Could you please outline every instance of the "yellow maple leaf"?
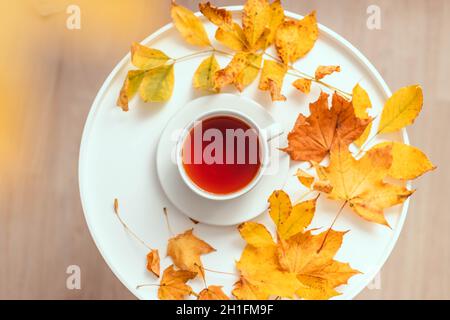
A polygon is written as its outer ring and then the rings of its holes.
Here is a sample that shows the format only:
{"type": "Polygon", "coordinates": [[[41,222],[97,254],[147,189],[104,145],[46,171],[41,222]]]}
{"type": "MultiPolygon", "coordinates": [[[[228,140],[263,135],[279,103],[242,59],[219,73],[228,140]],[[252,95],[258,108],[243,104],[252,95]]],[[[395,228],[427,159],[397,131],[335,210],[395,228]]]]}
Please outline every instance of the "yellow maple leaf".
{"type": "MultiPolygon", "coordinates": [[[[363,120],[369,119],[369,115],[367,110],[371,108],[372,106],[368,93],[358,84],[353,88],[352,95],[352,102],[354,109],[356,117],[363,120]]],[[[365,130],[361,136],[354,142],[357,146],[361,147],[367,139],[371,131],[372,123],[370,123],[365,130]]]]}
{"type": "Polygon", "coordinates": [[[207,243],[197,237],[193,233],[193,229],[191,229],[168,240],[167,255],[171,257],[175,265],[182,270],[199,273],[203,277],[204,272],[202,263],[199,256],[215,251],[215,249],[207,243]]]}
{"type": "Polygon", "coordinates": [[[135,95],[138,91],[146,72],[145,70],[130,70],[128,72],[118,98],[117,102],[117,106],[121,107],[123,111],[129,111],[129,102],[135,95]]]}
{"type": "Polygon", "coordinates": [[[242,14],[242,19],[243,31],[249,44],[250,48],[254,48],[261,36],[265,33],[266,29],[270,30],[268,26],[271,20],[271,9],[268,0],[247,0],[244,6],[242,14]]]}
{"type": "Polygon", "coordinates": [[[395,132],[413,123],[423,107],[423,95],[422,88],[418,85],[413,85],[402,88],[393,94],[388,100],[384,106],[377,134],[395,132]]]}
{"type": "Polygon", "coordinates": [[[160,50],[152,48],[147,47],[139,44],[139,43],[134,42],[131,47],[131,61],[133,65],[142,70],[146,70],[161,66],[171,59],[170,57],[160,50]]]}
{"type": "Polygon", "coordinates": [[[164,102],[170,99],[172,95],[174,86],[174,68],[173,64],[169,65],[165,65],[152,69],[148,70],[142,80],[141,84],[139,88],[139,92],[142,99],[146,102],[164,102]]]}
{"type": "Polygon", "coordinates": [[[295,88],[302,92],[306,94],[309,94],[311,90],[311,85],[312,81],[309,79],[302,78],[298,79],[294,82],[292,84],[295,88]]]}
{"type": "Polygon", "coordinates": [[[313,47],[318,37],[318,27],[316,19],[316,13],[314,11],[303,19],[299,21],[289,20],[283,22],[278,29],[275,38],[275,46],[278,54],[282,61],[286,64],[297,61],[300,58],[306,55],[313,47]]]}
{"type": "Polygon", "coordinates": [[[288,68],[284,65],[272,60],[265,60],[263,67],[259,84],[259,89],[263,91],[270,91],[272,101],[285,101],[286,97],[281,94],[281,90],[283,85],[284,78],[288,68]]]}
{"type": "Polygon", "coordinates": [[[319,165],[315,165],[319,178],[330,183],[332,187],[329,197],[334,200],[342,200],[348,202],[353,211],[366,220],[388,226],[387,222],[384,215],[384,209],[403,203],[413,192],[402,186],[395,185],[384,182],[384,180],[388,175],[392,162],[392,146],[387,146],[382,148],[378,148],[368,151],[361,159],[357,160],[350,153],[347,146],[337,146],[332,150],[330,158],[330,163],[328,167],[323,167],[319,165]]]}
{"type": "Polygon", "coordinates": [[[262,55],[258,54],[242,52],[238,52],[226,67],[216,72],[214,78],[215,85],[215,89],[220,89],[229,84],[234,84],[238,90],[242,91],[245,87],[254,81],[258,74],[262,60],[262,55]]]}
{"type": "Polygon", "coordinates": [[[198,300],[229,300],[229,298],[223,291],[221,286],[219,286],[211,285],[201,291],[198,295],[198,300]]]}
{"type": "Polygon", "coordinates": [[[333,260],[342,243],[345,232],[339,232],[330,230],[314,236],[310,231],[303,233],[299,233],[287,240],[280,239],[277,248],[277,252],[280,265],[283,270],[296,274],[301,285],[296,293],[300,297],[306,299],[328,299],[339,294],[335,289],[339,285],[346,284],[349,278],[359,273],[347,264],[333,260]]]}
{"type": "Polygon", "coordinates": [[[212,91],[218,92],[214,88],[214,76],[216,72],[220,69],[220,67],[214,54],[202,61],[195,73],[193,77],[193,84],[194,88],[212,91]]]}
{"type": "Polygon", "coordinates": [[[340,72],[341,70],[340,66],[320,66],[316,69],[315,74],[315,79],[318,80],[323,79],[325,76],[330,75],[335,72],[340,72]]]}
{"type": "Polygon", "coordinates": [[[316,199],[305,201],[292,206],[289,196],[284,191],[280,190],[272,193],[272,194],[269,198],[269,213],[277,229],[278,236],[284,239],[287,239],[292,236],[303,231],[311,222],[315,213],[316,199]]]}
{"type": "Polygon", "coordinates": [[[171,10],[171,15],[174,22],[175,26],[180,33],[186,41],[190,44],[198,46],[210,46],[211,44],[205,29],[201,21],[193,12],[186,8],[175,3],[175,1],[172,1],[171,10]]]}
{"type": "Polygon", "coordinates": [[[151,272],[158,277],[160,276],[160,259],[158,250],[154,249],[147,254],[147,270],[151,272]]]}
{"type": "Polygon", "coordinates": [[[269,297],[269,293],[264,290],[264,289],[252,284],[244,278],[242,277],[234,284],[234,288],[232,294],[239,300],[267,300],[269,297]]]}
{"type": "Polygon", "coordinates": [[[164,300],[182,300],[193,292],[191,287],[186,284],[187,281],[194,278],[197,274],[194,272],[183,270],[175,270],[172,264],[164,272],[160,284],[158,291],[158,295],[159,299],[164,300]]]}
{"type": "Polygon", "coordinates": [[[436,168],[424,153],[420,149],[398,142],[386,142],[375,145],[371,150],[392,146],[392,155],[393,159],[392,164],[389,170],[388,175],[393,178],[403,180],[412,180],[421,176],[427,172],[435,169],[436,168]]]}

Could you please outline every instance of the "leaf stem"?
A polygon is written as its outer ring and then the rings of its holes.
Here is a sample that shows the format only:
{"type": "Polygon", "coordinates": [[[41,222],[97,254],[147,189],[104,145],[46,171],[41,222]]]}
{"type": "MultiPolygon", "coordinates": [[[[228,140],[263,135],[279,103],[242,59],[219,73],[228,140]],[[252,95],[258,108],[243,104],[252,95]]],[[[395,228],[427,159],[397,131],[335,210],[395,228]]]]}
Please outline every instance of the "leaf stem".
{"type": "Polygon", "coordinates": [[[119,213],[119,205],[117,197],[115,200],[114,198],[114,211],[116,215],[116,216],[126,231],[131,235],[139,242],[144,246],[150,250],[153,250],[153,248],[152,248],[147,244],[135,233],[131,230],[121,217],[119,213]]]}
{"type": "Polygon", "coordinates": [[[219,271],[211,269],[206,268],[202,268],[206,271],[214,273],[229,275],[236,276],[236,274],[234,273],[219,271]]]}
{"type": "Polygon", "coordinates": [[[175,235],[175,234],[171,228],[169,221],[168,215],[168,211],[166,207],[163,208],[163,209],[166,222],[168,230],[172,237],[173,236],[175,235]]]}
{"type": "Polygon", "coordinates": [[[317,252],[318,253],[322,250],[324,246],[328,236],[333,227],[341,213],[343,212],[343,210],[347,204],[348,202],[349,201],[345,201],[343,205],[341,207],[334,219],[332,223],[328,229],[326,233],[323,241],[320,247],[317,252]]]}

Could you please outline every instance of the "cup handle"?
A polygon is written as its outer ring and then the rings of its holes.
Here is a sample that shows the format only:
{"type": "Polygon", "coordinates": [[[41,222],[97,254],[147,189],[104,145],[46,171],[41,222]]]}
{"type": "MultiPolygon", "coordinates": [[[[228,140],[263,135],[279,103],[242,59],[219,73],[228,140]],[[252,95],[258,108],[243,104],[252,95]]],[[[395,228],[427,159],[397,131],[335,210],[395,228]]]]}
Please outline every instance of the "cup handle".
{"type": "Polygon", "coordinates": [[[278,137],[284,133],[284,128],[279,123],[275,123],[267,127],[262,130],[263,138],[268,142],[278,137]]]}

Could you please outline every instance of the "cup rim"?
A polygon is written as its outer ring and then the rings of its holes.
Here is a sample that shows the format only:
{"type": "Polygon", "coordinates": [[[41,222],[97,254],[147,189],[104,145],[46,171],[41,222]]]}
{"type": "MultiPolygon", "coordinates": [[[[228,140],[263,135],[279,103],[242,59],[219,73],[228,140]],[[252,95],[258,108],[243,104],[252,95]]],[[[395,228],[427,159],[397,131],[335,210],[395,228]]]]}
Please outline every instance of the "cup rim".
{"type": "Polygon", "coordinates": [[[176,150],[176,159],[178,170],[183,181],[189,188],[197,194],[207,199],[214,200],[229,200],[237,198],[247,193],[255,187],[264,174],[267,164],[269,158],[268,143],[267,139],[264,139],[263,130],[258,124],[247,115],[237,110],[223,108],[212,111],[208,111],[197,116],[184,127],[177,141],[176,150]],[[253,129],[257,131],[259,142],[262,147],[262,158],[259,170],[253,179],[243,188],[228,194],[216,194],[203,189],[196,184],[188,175],[185,170],[182,159],[182,152],[184,143],[187,136],[189,134],[196,122],[205,120],[219,115],[233,116],[246,123],[253,129]]]}

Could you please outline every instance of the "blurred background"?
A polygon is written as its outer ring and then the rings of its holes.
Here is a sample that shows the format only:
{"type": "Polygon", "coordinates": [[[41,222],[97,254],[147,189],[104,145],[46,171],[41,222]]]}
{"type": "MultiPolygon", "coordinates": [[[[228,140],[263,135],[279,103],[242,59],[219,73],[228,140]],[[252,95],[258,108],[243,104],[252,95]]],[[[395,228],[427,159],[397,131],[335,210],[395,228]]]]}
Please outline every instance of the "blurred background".
{"type": "MultiPolygon", "coordinates": [[[[94,245],[85,223],[79,198],[77,169],[79,147],[83,126],[96,93],[111,70],[128,51],[131,41],[140,41],[169,21],[170,0],[0,0],[0,67],[1,104],[0,109],[0,299],[135,299],[109,269],[94,245]],[[82,272],[82,290],[67,290],[66,285],[68,265],[79,265],[82,272]],[[80,25],[67,19],[80,8],[80,25]]],[[[425,151],[440,169],[413,183],[419,191],[413,197],[405,226],[398,243],[375,284],[361,293],[358,299],[450,299],[450,211],[449,207],[450,171],[445,164],[450,163],[450,101],[447,74],[450,70],[450,0],[339,0],[283,0],[284,8],[304,15],[316,8],[319,22],[339,33],[363,52],[380,72],[392,90],[417,82],[424,87],[425,105],[419,120],[408,130],[412,143],[425,151]],[[381,20],[380,29],[367,28],[368,9],[380,8],[381,20]]],[[[230,5],[243,4],[243,0],[213,0],[215,5],[230,5]]],[[[198,1],[178,0],[180,4],[197,12],[198,1]]]]}

